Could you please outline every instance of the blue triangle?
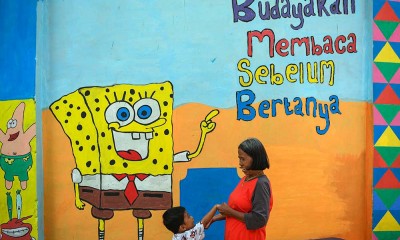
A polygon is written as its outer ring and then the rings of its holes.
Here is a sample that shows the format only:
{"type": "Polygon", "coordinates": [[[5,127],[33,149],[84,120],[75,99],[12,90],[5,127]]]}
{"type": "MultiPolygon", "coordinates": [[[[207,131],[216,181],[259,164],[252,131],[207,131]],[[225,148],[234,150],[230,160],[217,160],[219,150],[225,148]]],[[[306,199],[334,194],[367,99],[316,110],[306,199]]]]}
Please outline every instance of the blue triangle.
{"type": "Polygon", "coordinates": [[[373,3],[373,18],[375,18],[376,14],[380,11],[386,1],[384,0],[374,0],[373,3]]]}
{"type": "Polygon", "coordinates": [[[376,100],[381,94],[384,89],[387,85],[386,83],[373,83],[373,101],[375,102],[376,100]]]}
{"type": "Polygon", "coordinates": [[[394,1],[392,2],[390,1],[388,2],[389,4],[392,8],[398,17],[400,18],[400,2],[394,2],[394,1]]]}
{"type": "Polygon", "coordinates": [[[392,171],[398,180],[400,181],[400,168],[391,168],[392,171]]]}
{"type": "Polygon", "coordinates": [[[389,42],[390,45],[398,57],[400,57],[400,43],[398,42],[389,42]]]}
{"type": "Polygon", "coordinates": [[[400,210],[400,196],[399,196],[390,208],[391,212],[393,210],[400,210]]]}
{"type": "Polygon", "coordinates": [[[392,210],[394,211],[390,211],[390,212],[394,218],[395,218],[398,223],[400,222],[399,219],[400,221],[400,210],[392,210]]]}
{"type": "Polygon", "coordinates": [[[374,210],[372,214],[372,228],[373,230],[376,226],[381,220],[385,214],[386,214],[387,210],[374,210]]]}
{"type": "Polygon", "coordinates": [[[380,52],[386,43],[386,41],[373,41],[373,59],[377,58],[376,57],[380,52]]]}
{"type": "Polygon", "coordinates": [[[399,99],[400,97],[400,84],[390,84],[390,85],[395,92],[399,99]]]}
{"type": "Polygon", "coordinates": [[[399,138],[400,140],[400,126],[390,126],[394,133],[396,134],[397,138],[399,138]]]}
{"type": "Polygon", "coordinates": [[[388,126],[386,126],[374,125],[374,144],[376,143],[381,136],[388,126]]]}
{"type": "Polygon", "coordinates": [[[379,181],[387,170],[389,169],[387,168],[374,168],[373,171],[373,186],[375,186],[378,181],[379,183],[379,181]]]}
{"type": "Polygon", "coordinates": [[[383,202],[380,198],[378,194],[374,192],[373,195],[373,208],[374,212],[376,210],[388,210],[384,203],[383,202]]]}

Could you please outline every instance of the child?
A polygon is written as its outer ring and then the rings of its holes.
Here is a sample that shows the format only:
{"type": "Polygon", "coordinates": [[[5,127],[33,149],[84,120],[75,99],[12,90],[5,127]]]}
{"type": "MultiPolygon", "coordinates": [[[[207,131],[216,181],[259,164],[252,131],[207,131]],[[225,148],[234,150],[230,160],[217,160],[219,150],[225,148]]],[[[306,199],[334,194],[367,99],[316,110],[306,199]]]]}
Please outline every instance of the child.
{"type": "Polygon", "coordinates": [[[177,207],[173,207],[164,212],[163,217],[163,222],[167,229],[174,233],[172,240],[201,240],[205,238],[204,229],[206,225],[207,227],[215,214],[217,210],[218,205],[215,205],[203,218],[200,222],[195,225],[193,217],[189,215],[185,208],[181,206],[177,207]]]}

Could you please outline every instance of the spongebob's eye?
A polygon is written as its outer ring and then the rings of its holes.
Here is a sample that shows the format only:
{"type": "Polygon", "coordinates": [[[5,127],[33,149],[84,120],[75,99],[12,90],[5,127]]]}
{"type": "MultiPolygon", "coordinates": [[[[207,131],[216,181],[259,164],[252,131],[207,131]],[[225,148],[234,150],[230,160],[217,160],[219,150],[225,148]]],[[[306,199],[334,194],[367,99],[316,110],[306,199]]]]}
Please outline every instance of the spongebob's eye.
{"type": "Polygon", "coordinates": [[[105,114],[106,120],[109,123],[117,122],[121,125],[119,126],[124,126],[128,124],[133,120],[134,116],[134,112],[131,105],[129,103],[125,102],[116,102],[107,107],[105,114]]]}
{"type": "Polygon", "coordinates": [[[136,116],[135,120],[140,123],[145,124],[149,124],[157,120],[160,116],[160,107],[157,101],[153,99],[149,98],[145,98],[140,100],[134,104],[134,110],[136,114],[136,116]]]}

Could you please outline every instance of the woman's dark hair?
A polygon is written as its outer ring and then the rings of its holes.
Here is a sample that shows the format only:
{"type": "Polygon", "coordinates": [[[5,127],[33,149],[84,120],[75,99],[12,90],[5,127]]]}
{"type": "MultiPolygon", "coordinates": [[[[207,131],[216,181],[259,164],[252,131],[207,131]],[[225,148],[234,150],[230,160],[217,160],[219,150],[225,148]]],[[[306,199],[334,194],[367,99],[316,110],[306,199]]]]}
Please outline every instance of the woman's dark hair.
{"type": "Polygon", "coordinates": [[[252,163],[251,170],[263,170],[270,167],[269,160],[268,156],[265,149],[263,145],[258,139],[254,138],[248,138],[241,143],[238,148],[239,148],[252,158],[253,162],[252,163]]]}
{"type": "Polygon", "coordinates": [[[179,232],[179,228],[184,222],[184,214],[186,210],[184,207],[180,206],[176,207],[173,207],[165,211],[163,215],[163,223],[167,229],[174,233],[175,234],[179,232]]]}

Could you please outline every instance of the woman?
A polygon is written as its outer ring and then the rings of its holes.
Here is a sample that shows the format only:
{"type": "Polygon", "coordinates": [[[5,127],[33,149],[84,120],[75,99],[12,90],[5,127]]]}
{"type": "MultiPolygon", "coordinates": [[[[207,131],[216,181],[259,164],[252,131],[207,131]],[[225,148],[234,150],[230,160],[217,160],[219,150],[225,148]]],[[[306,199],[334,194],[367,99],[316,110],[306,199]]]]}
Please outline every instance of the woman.
{"type": "Polygon", "coordinates": [[[239,165],[245,176],[241,179],[239,183],[231,194],[229,198],[228,204],[224,203],[218,207],[219,214],[214,216],[210,224],[215,221],[226,220],[225,233],[225,240],[265,240],[266,236],[266,226],[272,206],[273,202],[272,194],[269,180],[266,176],[263,171],[270,166],[268,157],[265,149],[262,143],[257,138],[249,138],[241,143],[238,148],[239,165]]]}

